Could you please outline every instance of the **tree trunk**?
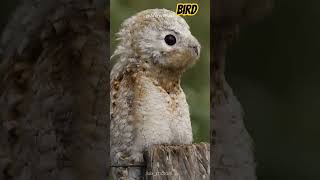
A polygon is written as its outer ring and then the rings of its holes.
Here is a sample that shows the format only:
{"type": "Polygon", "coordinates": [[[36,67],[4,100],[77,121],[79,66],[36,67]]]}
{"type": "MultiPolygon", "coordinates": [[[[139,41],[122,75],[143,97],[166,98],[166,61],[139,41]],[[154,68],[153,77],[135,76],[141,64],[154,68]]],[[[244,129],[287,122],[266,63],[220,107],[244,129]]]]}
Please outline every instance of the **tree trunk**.
{"type": "Polygon", "coordinates": [[[243,123],[243,115],[240,103],[233,94],[232,90],[227,83],[224,76],[224,69],[225,51],[229,41],[232,37],[233,32],[233,28],[229,29],[215,29],[214,34],[213,47],[214,45],[214,58],[211,65],[212,69],[212,80],[211,85],[212,89],[211,94],[211,101],[212,107],[211,111],[212,119],[212,129],[213,157],[212,162],[213,180],[256,180],[255,171],[255,164],[251,144],[251,139],[243,123]]]}
{"type": "Polygon", "coordinates": [[[212,24],[213,33],[212,37],[211,66],[211,140],[212,145],[211,158],[211,179],[218,180],[256,180],[255,167],[255,163],[253,154],[252,141],[244,125],[243,118],[243,112],[240,103],[234,95],[232,90],[226,81],[224,73],[226,51],[233,39],[233,36],[237,33],[239,25],[246,23],[263,16],[271,10],[273,4],[272,0],[217,0],[212,3],[212,24]]]}
{"type": "Polygon", "coordinates": [[[94,180],[107,179],[107,164],[109,156],[108,148],[109,110],[108,94],[109,82],[108,60],[109,39],[106,15],[107,0],[63,0],[59,1],[53,0],[31,0],[25,2],[17,9],[2,35],[1,43],[2,61],[0,69],[0,179],[9,180],[69,180],[73,179],[94,180]]]}
{"type": "Polygon", "coordinates": [[[210,155],[210,145],[207,143],[199,143],[201,144],[179,145],[156,145],[150,148],[147,155],[147,165],[146,176],[148,180],[201,180],[209,180],[210,168],[210,163],[209,159],[210,155]]]}

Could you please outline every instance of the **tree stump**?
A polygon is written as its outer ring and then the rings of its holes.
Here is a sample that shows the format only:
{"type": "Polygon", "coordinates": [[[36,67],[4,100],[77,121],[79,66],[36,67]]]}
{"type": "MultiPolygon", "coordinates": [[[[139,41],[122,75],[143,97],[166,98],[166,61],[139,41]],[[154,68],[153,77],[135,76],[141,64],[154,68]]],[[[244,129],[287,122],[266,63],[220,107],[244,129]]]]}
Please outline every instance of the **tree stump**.
{"type": "Polygon", "coordinates": [[[147,180],[208,180],[210,179],[210,145],[207,143],[202,143],[198,144],[178,145],[156,145],[150,148],[147,154],[147,166],[145,174],[147,180]]]}

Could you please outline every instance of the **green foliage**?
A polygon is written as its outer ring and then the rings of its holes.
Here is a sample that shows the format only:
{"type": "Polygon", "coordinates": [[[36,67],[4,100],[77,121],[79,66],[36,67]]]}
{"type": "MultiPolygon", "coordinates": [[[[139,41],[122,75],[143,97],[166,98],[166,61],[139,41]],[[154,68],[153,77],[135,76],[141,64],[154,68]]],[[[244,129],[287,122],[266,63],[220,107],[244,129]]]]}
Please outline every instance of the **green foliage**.
{"type": "Polygon", "coordinates": [[[142,10],[156,8],[164,8],[175,11],[177,2],[195,2],[199,4],[199,12],[194,16],[186,16],[185,18],[190,26],[192,34],[198,39],[202,47],[201,52],[201,57],[196,65],[185,73],[182,83],[183,88],[186,94],[189,103],[195,142],[205,141],[209,141],[210,103],[210,72],[209,68],[210,52],[210,1],[180,1],[166,0],[158,1],[136,0],[111,0],[111,52],[113,52],[116,46],[115,33],[118,31],[121,24],[125,19],[142,10]]]}

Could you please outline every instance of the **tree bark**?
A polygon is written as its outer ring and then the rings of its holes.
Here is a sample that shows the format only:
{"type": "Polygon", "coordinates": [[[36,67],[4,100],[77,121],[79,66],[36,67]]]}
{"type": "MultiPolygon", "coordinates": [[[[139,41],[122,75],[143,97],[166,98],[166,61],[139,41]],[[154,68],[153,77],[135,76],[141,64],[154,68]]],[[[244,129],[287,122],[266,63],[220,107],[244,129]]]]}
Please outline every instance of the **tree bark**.
{"type": "Polygon", "coordinates": [[[270,12],[273,3],[272,0],[217,0],[212,3],[212,26],[213,31],[212,40],[211,62],[210,66],[211,70],[211,142],[212,146],[211,157],[211,179],[218,180],[256,180],[255,169],[256,165],[253,154],[252,141],[244,125],[242,108],[240,104],[226,80],[224,72],[225,66],[225,59],[227,48],[231,45],[234,35],[238,32],[239,26],[261,17],[270,12]]]}
{"type": "Polygon", "coordinates": [[[214,49],[213,53],[214,53],[213,61],[211,65],[212,69],[212,80],[211,85],[212,89],[211,94],[211,103],[212,107],[211,111],[212,119],[212,146],[213,144],[212,164],[213,180],[256,180],[255,169],[255,164],[251,144],[251,139],[243,123],[243,115],[240,103],[233,94],[232,90],[225,79],[224,72],[225,51],[232,37],[234,28],[229,29],[215,29],[214,34],[214,49]]]}
{"type": "Polygon", "coordinates": [[[73,179],[90,180],[107,179],[107,164],[109,156],[108,132],[109,112],[108,92],[109,84],[109,72],[108,68],[109,46],[108,23],[106,18],[107,0],[92,0],[31,0],[25,2],[17,9],[2,35],[1,43],[2,61],[0,69],[0,179],[9,180],[33,180],[37,179],[46,180],[69,180],[73,179]]]}
{"type": "Polygon", "coordinates": [[[148,180],[201,180],[209,180],[210,168],[210,159],[209,161],[210,153],[210,145],[207,143],[199,143],[201,144],[179,145],[156,145],[150,148],[147,155],[147,165],[146,176],[148,180]]]}

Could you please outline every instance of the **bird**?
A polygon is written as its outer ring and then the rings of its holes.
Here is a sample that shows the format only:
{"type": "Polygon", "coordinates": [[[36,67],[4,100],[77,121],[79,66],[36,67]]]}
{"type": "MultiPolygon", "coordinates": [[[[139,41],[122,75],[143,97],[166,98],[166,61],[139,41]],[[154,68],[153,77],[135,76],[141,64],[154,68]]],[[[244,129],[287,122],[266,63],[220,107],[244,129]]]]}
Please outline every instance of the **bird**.
{"type": "Polygon", "coordinates": [[[185,94],[180,84],[183,73],[197,62],[200,56],[200,52],[201,46],[198,40],[191,34],[189,26],[183,17],[177,15],[173,11],[165,9],[148,9],[139,12],[125,20],[121,25],[119,32],[116,34],[118,43],[112,56],[111,59],[117,59],[110,73],[110,114],[111,118],[110,129],[110,153],[113,178],[117,180],[137,180],[144,176],[141,168],[145,163],[144,153],[153,145],[160,144],[168,144],[172,145],[191,144],[193,140],[189,109],[185,94]]]}

